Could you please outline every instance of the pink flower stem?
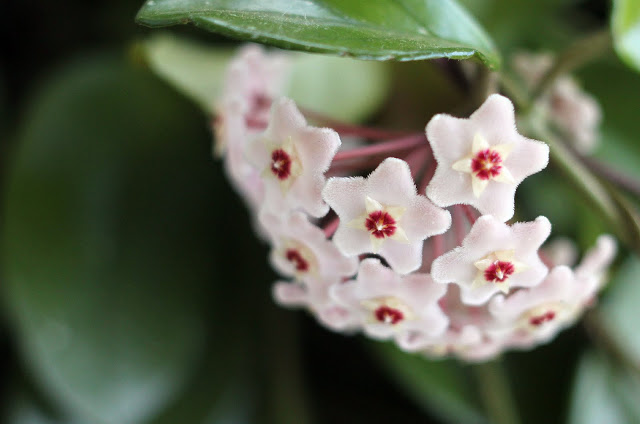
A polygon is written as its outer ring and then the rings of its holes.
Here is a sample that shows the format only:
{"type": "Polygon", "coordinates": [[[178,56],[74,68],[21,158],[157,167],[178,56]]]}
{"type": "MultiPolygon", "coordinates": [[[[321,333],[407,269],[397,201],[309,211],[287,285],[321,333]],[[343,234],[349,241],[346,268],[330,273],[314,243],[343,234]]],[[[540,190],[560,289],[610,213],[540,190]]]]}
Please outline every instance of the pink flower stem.
{"type": "MultiPolygon", "coordinates": [[[[348,173],[351,174],[360,172],[364,170],[371,170],[377,167],[380,163],[382,159],[380,156],[371,156],[348,160],[340,161],[332,165],[325,175],[328,177],[333,176],[341,176],[348,173]]],[[[429,157],[429,151],[419,146],[412,150],[405,156],[401,158],[409,164],[412,176],[415,179],[424,166],[429,157]]]]}
{"type": "Polygon", "coordinates": [[[422,178],[418,187],[418,194],[426,194],[426,189],[434,174],[436,169],[436,164],[432,157],[431,157],[429,162],[429,166],[422,178]]]}
{"type": "Polygon", "coordinates": [[[374,139],[390,139],[407,136],[413,134],[413,132],[396,130],[391,130],[367,127],[355,125],[343,122],[311,110],[299,106],[300,111],[309,119],[325,125],[332,128],[342,136],[356,136],[374,139]]]}
{"type": "Polygon", "coordinates": [[[433,236],[433,258],[434,260],[440,256],[444,253],[444,235],[440,234],[438,235],[433,236]]]}
{"type": "Polygon", "coordinates": [[[262,130],[266,129],[267,126],[267,122],[251,117],[247,117],[246,119],[246,123],[249,128],[256,130],[262,130]]]}
{"type": "Polygon", "coordinates": [[[464,212],[470,224],[473,225],[475,222],[477,218],[476,218],[475,214],[469,205],[464,204],[460,205],[460,206],[464,212]]]}
{"type": "Polygon", "coordinates": [[[332,164],[330,168],[326,173],[327,178],[330,176],[343,175],[346,173],[355,173],[359,172],[363,170],[370,170],[375,168],[382,160],[378,157],[364,157],[357,160],[340,162],[335,164],[332,164]]]}
{"type": "Polygon", "coordinates": [[[416,148],[406,155],[403,159],[409,165],[411,172],[412,178],[415,180],[420,173],[425,167],[430,158],[430,153],[427,149],[423,149],[421,145],[420,147],[416,148]]]}
{"type": "Polygon", "coordinates": [[[456,239],[458,246],[461,246],[464,238],[465,230],[464,215],[463,217],[464,211],[459,205],[455,205],[453,209],[453,219],[454,231],[456,239]]]}
{"type": "MultiPolygon", "coordinates": [[[[446,315],[448,311],[448,300],[446,296],[443,296],[438,302],[439,305],[442,310],[446,315]]],[[[453,327],[453,324],[450,324],[450,328],[453,327]]]]}
{"type": "Polygon", "coordinates": [[[329,238],[334,234],[338,227],[340,222],[339,217],[336,216],[336,217],[331,220],[327,223],[323,229],[325,234],[326,238],[329,238]]]}
{"type": "Polygon", "coordinates": [[[413,132],[403,131],[395,131],[375,128],[355,126],[343,124],[342,125],[334,124],[330,126],[342,136],[351,136],[360,137],[379,140],[392,139],[400,137],[405,137],[414,134],[413,132]]]}
{"type": "Polygon", "coordinates": [[[426,137],[422,134],[415,134],[410,136],[405,137],[386,142],[353,149],[345,151],[339,152],[335,155],[333,160],[334,162],[351,159],[369,156],[387,154],[398,151],[404,150],[421,145],[422,144],[426,145],[426,137]]]}

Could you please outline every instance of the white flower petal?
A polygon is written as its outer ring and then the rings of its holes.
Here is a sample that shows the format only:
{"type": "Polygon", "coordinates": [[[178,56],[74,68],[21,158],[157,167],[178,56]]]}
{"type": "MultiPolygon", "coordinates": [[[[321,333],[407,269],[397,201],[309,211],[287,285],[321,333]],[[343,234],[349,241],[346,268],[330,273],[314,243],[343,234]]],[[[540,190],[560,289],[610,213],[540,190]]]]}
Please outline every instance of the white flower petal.
{"type": "Polygon", "coordinates": [[[515,128],[515,119],[513,107],[509,99],[498,95],[491,95],[480,108],[467,119],[461,119],[440,115],[435,116],[427,126],[427,137],[432,147],[438,165],[435,173],[427,188],[427,196],[437,205],[443,207],[459,204],[469,204],[477,208],[481,213],[493,215],[503,221],[510,219],[514,214],[513,199],[517,185],[526,177],[544,168],[548,162],[548,148],[545,144],[519,135],[515,128]],[[480,179],[471,173],[471,163],[466,161],[470,153],[476,153],[487,148],[496,150],[502,158],[501,173],[488,179],[480,179]]]}

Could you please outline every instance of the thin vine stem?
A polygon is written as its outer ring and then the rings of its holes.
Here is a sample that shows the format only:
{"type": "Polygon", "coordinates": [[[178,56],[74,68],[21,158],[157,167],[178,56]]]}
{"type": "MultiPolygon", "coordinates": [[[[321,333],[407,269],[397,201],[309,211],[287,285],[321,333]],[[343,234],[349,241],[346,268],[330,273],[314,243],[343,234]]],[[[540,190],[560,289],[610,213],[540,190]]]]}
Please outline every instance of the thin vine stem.
{"type": "Polygon", "coordinates": [[[559,76],[569,73],[581,67],[591,61],[600,57],[611,49],[612,44],[612,40],[609,28],[604,28],[583,38],[578,40],[572,44],[559,55],[549,70],[543,77],[533,93],[532,98],[537,99],[548,90],[559,76]]]}
{"type": "Polygon", "coordinates": [[[507,375],[502,364],[499,360],[492,361],[473,365],[472,369],[475,375],[481,398],[485,407],[489,420],[493,424],[521,424],[517,409],[507,375]]]}
{"type": "Polygon", "coordinates": [[[550,147],[552,163],[564,173],[578,190],[588,199],[616,230],[619,236],[624,239],[628,238],[624,230],[625,227],[622,216],[614,200],[612,199],[607,190],[571,150],[542,123],[538,120],[530,116],[525,118],[527,119],[533,136],[538,139],[545,141],[550,147]]]}
{"type": "Polygon", "coordinates": [[[344,151],[339,152],[334,156],[333,161],[336,162],[343,160],[362,158],[369,156],[385,154],[392,152],[405,150],[424,144],[426,148],[427,143],[425,135],[420,133],[393,140],[344,151]]]}
{"type": "Polygon", "coordinates": [[[307,118],[332,128],[342,136],[355,136],[379,140],[391,139],[408,136],[414,134],[414,131],[393,130],[369,127],[351,124],[335,119],[309,109],[298,106],[303,115],[307,118]]]}
{"type": "Polygon", "coordinates": [[[462,209],[468,221],[471,226],[476,222],[476,217],[472,209],[469,205],[465,204],[461,204],[460,206],[462,209]]]}
{"type": "Polygon", "coordinates": [[[581,160],[590,170],[617,186],[639,198],[640,198],[640,181],[621,171],[610,166],[609,165],[591,157],[581,155],[579,156],[581,160]]]}

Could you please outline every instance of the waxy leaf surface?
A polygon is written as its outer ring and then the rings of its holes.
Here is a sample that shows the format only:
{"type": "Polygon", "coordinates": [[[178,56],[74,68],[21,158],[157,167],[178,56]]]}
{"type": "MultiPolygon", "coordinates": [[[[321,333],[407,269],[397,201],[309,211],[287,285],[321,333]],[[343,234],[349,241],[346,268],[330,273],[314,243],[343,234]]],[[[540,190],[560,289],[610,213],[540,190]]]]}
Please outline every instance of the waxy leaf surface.
{"type": "Polygon", "coordinates": [[[465,59],[476,57],[492,68],[498,67],[500,60],[492,41],[466,10],[452,0],[380,0],[373,2],[347,0],[148,0],[138,13],[137,20],[141,24],[157,27],[186,23],[192,23],[201,28],[235,38],[269,44],[283,48],[340,55],[373,60],[417,60],[437,58],[465,59]]]}

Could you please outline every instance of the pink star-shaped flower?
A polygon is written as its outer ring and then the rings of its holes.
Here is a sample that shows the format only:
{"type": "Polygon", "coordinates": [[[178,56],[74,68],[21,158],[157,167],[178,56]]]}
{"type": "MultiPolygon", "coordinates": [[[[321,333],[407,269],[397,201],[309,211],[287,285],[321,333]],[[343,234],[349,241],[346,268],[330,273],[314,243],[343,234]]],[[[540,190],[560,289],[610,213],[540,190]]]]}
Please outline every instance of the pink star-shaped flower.
{"type": "Polygon", "coordinates": [[[433,205],[426,197],[418,195],[407,163],[397,158],[387,158],[366,178],[358,177],[329,179],[322,194],[325,200],[337,214],[341,222],[332,240],[340,251],[348,257],[364,253],[377,253],[384,257],[394,270],[404,275],[419,268],[422,260],[422,243],[427,237],[445,232],[450,226],[451,220],[450,213],[433,205]]]}
{"type": "Polygon", "coordinates": [[[507,297],[497,296],[489,303],[489,311],[496,319],[496,325],[488,330],[493,336],[503,338],[508,346],[527,348],[550,341],[558,332],[574,323],[585,309],[590,306],[600,287],[606,269],[613,259],[616,249],[615,241],[611,236],[605,235],[598,238],[596,246],[588,251],[579,265],[573,271],[568,267],[563,265],[554,267],[542,283],[536,287],[521,290],[507,297]]]}
{"type": "Polygon", "coordinates": [[[522,347],[529,347],[539,343],[547,342],[561,330],[574,322],[598,289],[598,282],[596,278],[578,279],[569,267],[563,266],[554,267],[541,285],[528,289],[523,289],[507,297],[497,296],[490,302],[489,311],[497,318],[497,325],[488,331],[495,337],[506,338],[507,345],[522,347]]]}
{"type": "Polygon", "coordinates": [[[433,178],[427,188],[427,196],[438,206],[445,207],[457,204],[468,204],[474,206],[483,214],[490,214],[504,222],[511,218],[514,212],[514,198],[516,187],[525,178],[545,168],[548,162],[549,150],[545,143],[527,138],[518,133],[515,126],[514,108],[510,100],[505,97],[495,94],[489,97],[478,110],[467,119],[462,119],[443,114],[435,115],[426,126],[426,133],[438,165],[433,178]]]}
{"type": "Polygon", "coordinates": [[[246,126],[245,118],[239,110],[239,103],[229,103],[227,108],[219,112],[214,121],[214,128],[216,143],[219,149],[225,148],[217,152],[221,156],[224,152],[224,168],[232,185],[253,211],[257,211],[264,197],[264,185],[256,168],[248,162],[245,156],[245,146],[251,135],[251,130],[246,126]]]}
{"type": "Polygon", "coordinates": [[[249,161],[261,172],[265,186],[264,209],[277,214],[300,208],[314,217],[320,217],[326,214],[330,208],[322,201],[321,193],[325,183],[325,173],[340,145],[339,135],[333,129],[310,127],[291,99],[283,98],[273,103],[270,121],[266,130],[248,145],[247,154],[249,161]]]}
{"type": "Polygon", "coordinates": [[[446,293],[446,288],[434,283],[428,274],[420,274],[416,273],[403,277],[384,265],[377,259],[370,258],[361,262],[357,279],[333,286],[329,292],[337,303],[358,314],[360,325],[369,336],[379,339],[388,339],[401,336],[404,332],[415,332],[432,337],[442,334],[447,326],[448,320],[436,302],[446,293]]]}
{"type": "Polygon", "coordinates": [[[335,302],[331,297],[329,293],[332,286],[341,284],[340,279],[324,280],[315,279],[302,284],[295,282],[286,282],[280,281],[275,283],[273,287],[273,295],[276,302],[283,306],[293,308],[305,308],[315,315],[319,321],[327,327],[335,331],[344,331],[353,330],[357,328],[359,324],[359,316],[353,311],[335,302]]]}
{"type": "Polygon", "coordinates": [[[224,131],[228,126],[237,127],[237,123],[231,122],[238,116],[245,128],[247,119],[258,122],[267,122],[272,100],[283,94],[285,84],[289,77],[289,69],[291,65],[288,57],[280,53],[274,53],[266,54],[259,45],[249,44],[240,49],[228,66],[225,76],[222,94],[215,104],[215,111],[214,130],[216,135],[213,150],[215,156],[222,156],[229,149],[238,148],[243,155],[247,137],[236,137],[233,131],[224,131]]]}
{"type": "Polygon", "coordinates": [[[453,329],[450,327],[442,334],[435,338],[430,339],[418,334],[412,334],[408,333],[398,340],[399,347],[405,351],[410,352],[421,352],[428,356],[439,358],[451,354],[468,346],[472,346],[478,344],[482,341],[482,335],[478,328],[472,325],[468,325],[460,329],[453,329]]]}
{"type": "Polygon", "coordinates": [[[580,262],[575,268],[575,273],[577,277],[581,279],[593,277],[598,281],[598,285],[602,286],[604,278],[609,266],[615,257],[617,250],[616,240],[612,236],[604,234],[600,236],[596,241],[596,245],[587,251],[580,262]]]}
{"type": "Polygon", "coordinates": [[[498,292],[508,293],[511,287],[531,287],[540,283],[548,271],[538,256],[538,248],[550,234],[551,226],[547,218],[539,217],[533,222],[517,223],[510,227],[492,216],[486,215],[478,219],[460,246],[434,260],[431,270],[434,281],[445,284],[452,283],[460,285],[462,301],[469,305],[481,305],[498,292]]]}
{"type": "Polygon", "coordinates": [[[242,105],[242,110],[244,114],[253,116],[257,118],[268,118],[268,112],[271,100],[283,94],[287,82],[290,76],[291,61],[287,55],[280,52],[267,52],[258,44],[247,44],[240,49],[228,66],[224,81],[221,103],[234,100],[240,101],[242,105]]]}
{"type": "Polygon", "coordinates": [[[273,247],[270,256],[271,262],[275,269],[283,274],[305,282],[311,279],[326,278],[331,276],[344,277],[350,277],[356,274],[358,263],[356,258],[343,256],[331,241],[327,240],[323,231],[309,222],[306,215],[301,212],[295,212],[290,215],[282,217],[267,213],[261,213],[260,222],[270,235],[273,247]]]}

